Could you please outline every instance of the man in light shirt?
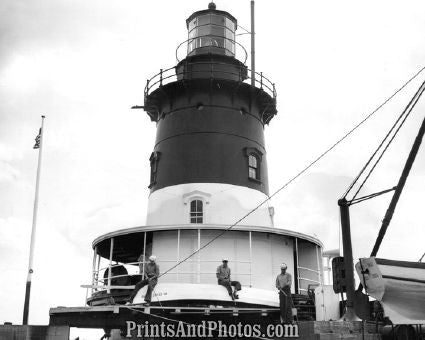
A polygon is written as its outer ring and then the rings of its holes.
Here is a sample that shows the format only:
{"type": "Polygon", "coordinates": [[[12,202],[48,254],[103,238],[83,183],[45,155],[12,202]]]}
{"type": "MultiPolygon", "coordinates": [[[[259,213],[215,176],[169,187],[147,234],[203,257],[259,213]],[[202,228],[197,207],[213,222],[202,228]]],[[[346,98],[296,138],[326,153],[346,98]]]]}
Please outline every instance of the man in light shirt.
{"type": "Polygon", "coordinates": [[[134,298],[139,290],[148,284],[148,288],[145,297],[145,301],[144,306],[149,306],[151,301],[152,291],[153,293],[154,288],[157,284],[160,273],[158,264],[156,264],[156,256],[152,255],[149,257],[149,261],[144,267],[144,272],[142,272],[142,280],[135,285],[135,288],[131,294],[126,305],[132,304],[134,298]]]}
{"type": "Polygon", "coordinates": [[[288,266],[283,262],[281,265],[281,273],[277,276],[276,281],[276,287],[279,291],[280,309],[281,319],[282,323],[293,323],[292,308],[292,303],[291,290],[292,278],[290,274],[286,272],[288,266]]]}
{"type": "Polygon", "coordinates": [[[237,291],[241,290],[241,284],[237,281],[231,281],[231,276],[230,278],[231,273],[230,269],[228,266],[228,259],[223,257],[223,261],[222,259],[223,264],[217,267],[217,270],[216,275],[218,280],[218,284],[225,286],[232,300],[238,299],[237,291]],[[234,292],[232,292],[232,286],[236,287],[235,288],[234,292]]]}

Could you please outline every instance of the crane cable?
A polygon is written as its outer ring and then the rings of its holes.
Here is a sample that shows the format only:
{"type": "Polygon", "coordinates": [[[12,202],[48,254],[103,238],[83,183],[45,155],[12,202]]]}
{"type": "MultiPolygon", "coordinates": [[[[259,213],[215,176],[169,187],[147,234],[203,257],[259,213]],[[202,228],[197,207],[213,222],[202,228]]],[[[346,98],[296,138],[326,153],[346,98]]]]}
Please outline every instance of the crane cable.
{"type": "Polygon", "coordinates": [[[318,162],[347,138],[355,131],[367,121],[400,92],[422,72],[425,68],[425,65],[409,79],[389,97],[345,134],[323,152],[300,171],[274,192],[260,203],[230,226],[224,229],[217,235],[200,247],[158,276],[159,278],[165,275],[198,253],[203,249],[207,247],[234,227],[261,207],[265,203],[278,194],[318,162]]]}
{"type": "Polygon", "coordinates": [[[425,135],[425,117],[422,122],[408,157],[406,161],[392,198],[388,208],[382,221],[382,224],[372,251],[371,253],[371,257],[375,257],[379,249],[388,227],[390,223],[396,207],[407,179],[417,155],[424,135],[425,135]]]}
{"type": "Polygon", "coordinates": [[[414,108],[425,89],[425,81],[424,81],[410,101],[391,128],[377,148],[355,179],[351,184],[349,188],[344,195],[343,199],[347,196],[358,180],[375,157],[382,147],[383,149],[375,162],[362,182],[349,202],[353,202],[367,181],[389,147],[402,127],[414,108]],[[384,147],[383,146],[389,137],[393,133],[392,136],[384,147]],[[393,134],[394,128],[395,132],[393,134]]]}
{"type": "MultiPolygon", "coordinates": [[[[349,186],[342,198],[346,198],[346,197],[355,185],[368,166],[375,156],[376,154],[385,142],[404,115],[407,109],[411,104],[413,100],[417,95],[417,92],[411,100],[408,105],[403,112],[398,118],[390,130],[382,141],[378,147],[353,181],[349,186]]],[[[420,74],[425,68],[424,66],[414,75],[402,86],[391,96],[378,107],[375,112],[381,108],[396,95],[402,90],[420,74]]],[[[350,200],[352,201],[355,197],[350,200]]],[[[356,196],[357,194],[359,192],[356,192],[356,196]]]]}

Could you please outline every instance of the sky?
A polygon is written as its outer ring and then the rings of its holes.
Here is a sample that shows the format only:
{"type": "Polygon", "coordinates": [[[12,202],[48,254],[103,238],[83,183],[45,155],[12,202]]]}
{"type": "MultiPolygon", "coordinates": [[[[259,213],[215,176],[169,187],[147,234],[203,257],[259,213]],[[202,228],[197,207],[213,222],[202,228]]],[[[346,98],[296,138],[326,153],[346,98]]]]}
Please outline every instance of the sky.
{"type": "MultiPolygon", "coordinates": [[[[175,47],[187,37],[185,19],[193,12],[207,7],[208,1],[65,0],[0,1],[0,301],[0,322],[21,323],[28,260],[38,151],[32,149],[43,114],[46,118],[30,316],[30,324],[48,324],[48,308],[56,306],[80,306],[84,304],[85,292],[79,285],[89,283],[92,258],[91,241],[101,234],[118,229],[144,225],[148,198],[149,157],[154,145],[155,125],[142,110],[130,110],[131,105],[143,105],[143,89],[147,78],[175,64],[175,47]]],[[[379,105],[407,80],[425,65],[424,1],[311,0],[291,1],[256,0],[256,68],[277,84],[278,114],[265,129],[269,175],[270,192],[274,192],[379,105]]],[[[273,199],[276,226],[317,236],[329,250],[339,247],[339,219],[338,200],[425,78],[425,71],[354,134],[273,199]]],[[[424,253],[425,227],[421,213],[425,188],[425,151],[421,148],[378,256],[386,258],[415,261],[424,253]]],[[[396,183],[425,112],[422,98],[362,192],[366,194],[393,187],[396,183]]],[[[391,195],[383,196],[351,208],[354,259],[369,256],[391,195]]],[[[250,28],[249,0],[216,0],[217,9],[229,11],[243,28],[250,28]]],[[[249,36],[241,35],[238,41],[249,49],[249,36]]]]}

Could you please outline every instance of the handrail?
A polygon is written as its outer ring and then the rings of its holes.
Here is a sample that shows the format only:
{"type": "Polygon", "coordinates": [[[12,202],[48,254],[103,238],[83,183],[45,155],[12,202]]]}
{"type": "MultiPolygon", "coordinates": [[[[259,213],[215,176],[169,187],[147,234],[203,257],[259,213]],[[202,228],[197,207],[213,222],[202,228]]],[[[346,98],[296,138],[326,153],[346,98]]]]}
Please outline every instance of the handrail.
{"type": "MultiPolygon", "coordinates": [[[[138,262],[120,263],[119,263],[111,265],[111,268],[122,266],[135,265],[139,265],[145,263],[145,264],[149,262],[150,261],[136,261],[138,262]]],[[[91,272],[98,274],[102,271],[107,270],[110,266],[106,266],[93,271],[91,272]]],[[[232,260],[231,263],[240,264],[248,264],[252,262],[248,261],[244,261],[232,260]]],[[[200,260],[201,263],[220,263],[216,260],[200,260]]],[[[162,263],[172,262],[174,263],[179,261],[177,260],[162,260],[157,262],[162,263]]],[[[186,263],[198,263],[198,260],[187,260],[186,263]]]]}
{"type": "MultiPolygon", "coordinates": [[[[167,273],[167,275],[172,274],[216,274],[216,272],[214,271],[200,271],[202,272],[194,271],[171,271],[167,273]]],[[[126,273],[128,274],[123,274],[112,276],[111,275],[111,280],[116,278],[132,276],[139,275],[143,275],[142,273],[136,274],[130,274],[126,273]]],[[[245,275],[251,275],[251,273],[239,272],[238,273],[234,273],[234,276],[245,275]]],[[[108,278],[98,278],[98,279],[94,281],[100,282],[104,282],[108,280],[108,278]]]]}
{"type": "MultiPolygon", "coordinates": [[[[194,274],[198,274],[203,275],[208,274],[213,275],[217,273],[214,271],[203,271],[199,272],[195,271],[180,271],[176,272],[170,271],[172,272],[167,273],[167,275],[172,275],[181,274],[185,275],[194,274]]],[[[111,276],[111,280],[122,277],[127,277],[135,275],[144,275],[140,273],[141,274],[124,274],[113,276],[111,276]]],[[[244,276],[251,275],[251,273],[242,272],[240,273],[234,273],[233,276],[244,276]]],[[[108,281],[108,280],[109,279],[106,278],[102,279],[98,279],[97,282],[101,282],[104,283],[108,281]]]]}
{"type": "MultiPolygon", "coordinates": [[[[117,275],[112,275],[112,269],[107,278],[99,278],[99,274],[101,271],[120,266],[140,265],[149,261],[136,261],[138,262],[122,263],[117,263],[110,266],[93,271],[94,281],[93,279],[92,285],[81,285],[82,288],[91,288],[92,292],[105,291],[109,292],[113,289],[122,289],[129,290],[134,289],[135,285],[116,285],[112,284],[112,281],[119,278],[128,277],[133,277],[137,275],[143,275],[143,273],[133,274],[130,273],[117,275]]],[[[193,270],[179,271],[175,270],[167,274],[172,275],[213,275],[217,273],[214,271],[203,271],[193,270]]],[[[235,277],[250,277],[253,273],[244,271],[232,274],[235,277]]],[[[320,281],[300,276],[298,278],[299,281],[310,282],[320,285],[320,281]]],[[[319,271],[309,268],[298,266],[299,269],[318,273],[319,271]]],[[[241,261],[233,260],[232,263],[239,264],[248,264],[252,262],[248,261],[241,261]]],[[[215,260],[201,260],[201,263],[213,263],[218,262],[215,260]]],[[[159,263],[173,263],[177,260],[163,260],[159,263]]],[[[189,260],[188,263],[198,263],[198,260],[189,260]]],[[[307,290],[300,287],[299,289],[303,291],[307,290]]]]}
{"type": "Polygon", "coordinates": [[[322,282],[313,279],[303,278],[304,277],[299,277],[299,281],[300,280],[308,281],[320,284],[322,282]]]}
{"type": "Polygon", "coordinates": [[[310,268],[299,266],[298,267],[299,269],[306,270],[316,273],[320,273],[320,272],[319,270],[315,270],[310,268]]]}
{"type": "Polygon", "coordinates": [[[109,285],[111,286],[103,285],[97,285],[93,284],[95,285],[80,285],[81,288],[91,288],[99,290],[116,289],[126,289],[131,290],[135,288],[135,285],[121,286],[109,285]]]}
{"type": "MultiPolygon", "coordinates": [[[[121,263],[116,263],[92,271],[92,284],[90,287],[86,285],[82,288],[92,288],[92,295],[95,291],[102,290],[107,290],[108,292],[112,289],[130,289],[127,287],[135,287],[133,286],[117,286],[112,284],[112,281],[119,278],[126,278],[138,275],[143,275],[143,273],[130,273],[115,275],[113,275],[113,268],[118,267],[127,267],[137,265],[139,268],[141,264],[149,262],[147,261],[135,261],[137,262],[121,263]],[[106,278],[99,275],[101,271],[106,272],[108,269],[108,275],[106,278]]],[[[167,274],[172,275],[212,275],[216,274],[216,271],[208,271],[188,270],[184,271],[176,270],[167,274]]],[[[187,262],[191,264],[202,263],[219,263],[215,260],[188,260],[187,262]]],[[[252,272],[242,272],[234,273],[234,276],[241,277],[251,276],[252,272]]],[[[243,264],[247,265],[251,263],[250,261],[246,261],[232,260],[232,263],[237,264],[243,264]]],[[[167,260],[160,260],[159,263],[175,263],[177,260],[167,260]]]]}
{"type": "MultiPolygon", "coordinates": [[[[153,91],[162,86],[176,80],[181,76],[190,75],[201,73],[205,74],[207,70],[193,70],[187,71],[184,69],[183,71],[177,72],[176,66],[164,70],[162,69],[156,74],[147,80],[144,92],[145,100],[153,91]],[[169,79],[173,79],[172,81],[168,81],[169,79]]],[[[238,67],[238,72],[227,71],[223,70],[214,70],[213,66],[222,65],[229,65],[223,62],[207,61],[202,62],[189,62],[185,65],[209,65],[211,66],[210,70],[211,76],[214,76],[214,72],[237,76],[240,82],[248,82],[250,79],[251,70],[245,67],[238,67]],[[244,77],[241,77],[243,73],[244,77]]],[[[275,100],[277,96],[277,92],[274,83],[260,72],[255,72],[256,76],[255,79],[255,83],[259,85],[259,88],[263,90],[266,89],[269,95],[275,100]]]]}
{"type": "MultiPolygon", "coordinates": [[[[111,286],[103,285],[97,285],[95,284],[87,285],[84,284],[79,286],[82,288],[86,288],[84,289],[90,288],[98,290],[104,290],[102,291],[109,289],[122,289],[133,290],[135,287],[135,285],[122,286],[120,285],[109,285],[111,286]]],[[[250,287],[249,285],[241,284],[242,287],[250,287]]]]}

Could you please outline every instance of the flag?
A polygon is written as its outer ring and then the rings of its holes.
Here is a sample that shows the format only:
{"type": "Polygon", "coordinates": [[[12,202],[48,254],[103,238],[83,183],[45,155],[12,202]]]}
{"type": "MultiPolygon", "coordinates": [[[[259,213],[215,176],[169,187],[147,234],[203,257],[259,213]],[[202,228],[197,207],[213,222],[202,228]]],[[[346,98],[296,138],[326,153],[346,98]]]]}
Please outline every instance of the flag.
{"type": "Polygon", "coordinates": [[[38,149],[40,148],[41,138],[42,129],[40,127],[39,132],[40,133],[36,136],[35,140],[36,142],[33,148],[34,149],[38,149]]]}

